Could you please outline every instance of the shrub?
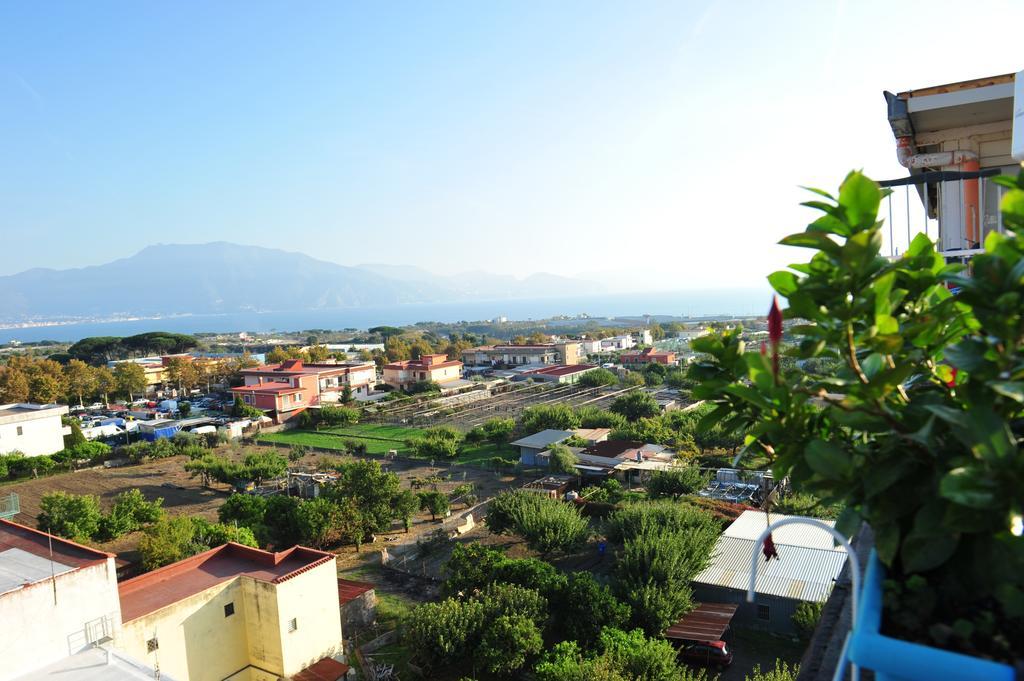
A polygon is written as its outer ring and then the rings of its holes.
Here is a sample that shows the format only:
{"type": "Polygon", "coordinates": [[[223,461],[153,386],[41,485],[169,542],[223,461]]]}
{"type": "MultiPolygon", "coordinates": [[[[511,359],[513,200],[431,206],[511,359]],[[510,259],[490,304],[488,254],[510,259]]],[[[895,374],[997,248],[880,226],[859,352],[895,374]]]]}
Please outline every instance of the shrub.
{"type": "Polygon", "coordinates": [[[657,416],[660,412],[660,407],[650,394],[641,390],[635,390],[616,398],[610,407],[611,411],[618,414],[631,421],[641,418],[657,416]]]}
{"type": "Polygon", "coordinates": [[[74,495],[61,491],[57,491],[42,496],[40,504],[40,512],[37,518],[37,527],[41,530],[79,542],[85,542],[97,535],[102,517],[98,497],[90,495],[74,495]]]}
{"type": "Polygon", "coordinates": [[[651,498],[656,498],[669,496],[673,498],[691,494],[704,488],[710,480],[710,474],[703,472],[696,466],[674,466],[668,469],[656,471],[652,473],[646,485],[646,489],[651,498]]]}
{"type": "Polygon", "coordinates": [[[785,662],[777,658],[774,667],[766,672],[762,671],[760,664],[755,665],[750,674],[745,677],[745,681],[796,681],[799,675],[799,665],[795,664],[791,667],[785,662]]]}
{"type": "Polygon", "coordinates": [[[138,489],[132,489],[119,494],[116,498],[110,513],[101,520],[98,536],[105,540],[111,540],[128,533],[136,531],[147,525],[157,522],[163,517],[162,498],[158,498],[149,503],[138,489]]]}
{"type": "Polygon", "coordinates": [[[519,615],[504,615],[497,617],[485,630],[480,643],[473,656],[478,656],[487,671],[495,675],[505,675],[510,674],[522,667],[528,659],[540,652],[543,646],[541,633],[534,622],[527,618],[519,615]]]}
{"type": "Polygon", "coordinates": [[[575,467],[579,462],[577,455],[569,449],[569,447],[563,444],[555,444],[549,450],[549,469],[554,473],[558,473],[575,474],[577,471],[575,467]]]}
{"type": "Polygon", "coordinates": [[[558,550],[568,550],[585,540],[588,532],[587,522],[574,505],[532,493],[521,491],[499,493],[491,502],[485,522],[489,530],[498,534],[513,532],[523,537],[530,548],[545,554],[558,550]]]}
{"type": "Polygon", "coordinates": [[[615,373],[603,368],[598,368],[587,372],[582,375],[577,382],[579,386],[590,387],[601,387],[615,385],[620,381],[615,373]]]}
{"type": "Polygon", "coordinates": [[[580,418],[570,406],[566,404],[557,403],[552,405],[541,405],[525,408],[520,416],[519,431],[528,434],[548,429],[571,430],[580,427],[580,418]]]}
{"type": "Polygon", "coordinates": [[[801,639],[805,641],[809,641],[818,625],[825,602],[813,602],[801,601],[797,606],[791,619],[801,639]]]}
{"type": "Polygon", "coordinates": [[[352,425],[358,422],[360,414],[359,410],[355,408],[341,406],[323,405],[319,411],[319,422],[331,426],[345,426],[352,425]]]}
{"type": "Polygon", "coordinates": [[[495,444],[501,444],[509,441],[515,429],[515,423],[514,419],[508,418],[493,418],[488,420],[481,426],[483,430],[486,440],[495,444]]]}

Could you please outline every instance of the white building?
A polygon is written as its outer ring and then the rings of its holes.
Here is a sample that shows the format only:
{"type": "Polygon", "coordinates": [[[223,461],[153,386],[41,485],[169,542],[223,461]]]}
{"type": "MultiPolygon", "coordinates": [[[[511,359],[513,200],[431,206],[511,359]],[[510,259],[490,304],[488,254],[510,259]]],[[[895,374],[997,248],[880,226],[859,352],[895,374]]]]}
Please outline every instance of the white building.
{"type": "Polygon", "coordinates": [[[63,436],[71,432],[62,425],[61,417],[69,412],[67,406],[51,404],[47,405],[24,403],[0,405],[0,455],[17,451],[29,456],[49,455],[64,449],[63,436]]]}
{"type": "Polygon", "coordinates": [[[15,679],[76,655],[113,638],[121,621],[114,555],[88,548],[6,520],[0,520],[0,620],[7,630],[0,638],[0,681],[15,679]]]}

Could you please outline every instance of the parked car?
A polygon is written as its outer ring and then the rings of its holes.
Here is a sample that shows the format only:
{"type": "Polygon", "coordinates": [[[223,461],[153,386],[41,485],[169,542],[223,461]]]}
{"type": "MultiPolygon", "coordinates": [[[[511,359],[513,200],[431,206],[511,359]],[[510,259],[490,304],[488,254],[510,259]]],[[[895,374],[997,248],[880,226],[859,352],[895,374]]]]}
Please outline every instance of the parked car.
{"type": "Polygon", "coordinates": [[[711,667],[726,668],[732,663],[733,656],[725,641],[717,641],[675,641],[679,649],[678,657],[682,661],[711,667]]]}

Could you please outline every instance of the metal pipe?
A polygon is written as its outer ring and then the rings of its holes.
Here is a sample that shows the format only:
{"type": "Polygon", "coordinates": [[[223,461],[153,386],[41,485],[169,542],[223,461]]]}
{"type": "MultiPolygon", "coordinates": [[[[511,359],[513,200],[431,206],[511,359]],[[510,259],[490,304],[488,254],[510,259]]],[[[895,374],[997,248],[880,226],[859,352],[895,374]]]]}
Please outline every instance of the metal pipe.
{"type": "MultiPolygon", "coordinates": [[[[828,532],[838,544],[844,547],[851,570],[852,592],[851,630],[856,629],[858,613],[858,601],[861,583],[860,565],[856,553],[845,536],[833,527],[815,518],[789,517],[769,524],[755,542],[751,555],[750,576],[747,593],[747,602],[753,603],[755,599],[755,589],[760,550],[767,536],[777,529],[787,525],[796,524],[810,525],[828,532]]],[[[856,664],[851,662],[851,676],[854,681],[859,681],[859,670],[856,664]]],[[[843,657],[839,663],[841,667],[843,657]]]]}
{"type": "MultiPolygon", "coordinates": [[[[932,167],[960,166],[962,172],[978,172],[980,168],[979,156],[971,150],[960,150],[932,153],[916,154],[912,136],[897,138],[897,158],[901,165],[909,169],[918,169],[932,167]]],[[[965,248],[974,248],[980,243],[979,234],[979,186],[977,178],[963,180],[961,187],[962,202],[961,207],[961,232],[965,248]]]]}

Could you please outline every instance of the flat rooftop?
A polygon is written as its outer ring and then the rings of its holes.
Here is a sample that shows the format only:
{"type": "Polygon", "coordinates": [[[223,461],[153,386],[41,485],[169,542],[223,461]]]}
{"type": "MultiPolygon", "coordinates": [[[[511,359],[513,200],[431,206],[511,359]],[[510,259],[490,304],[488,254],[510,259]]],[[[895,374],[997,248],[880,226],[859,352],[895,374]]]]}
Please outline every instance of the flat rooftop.
{"type": "Polygon", "coordinates": [[[298,546],[279,553],[268,552],[234,543],[229,543],[120,583],[118,587],[123,621],[128,622],[151,613],[217,585],[242,576],[274,584],[280,583],[312,568],[335,559],[334,554],[298,546]]]}
{"type": "Polygon", "coordinates": [[[0,518],[0,595],[49,579],[53,575],[64,574],[83,567],[103,563],[112,555],[0,518]]]}
{"type": "Polygon", "coordinates": [[[0,423],[8,423],[32,420],[38,418],[43,418],[56,416],[68,413],[69,409],[67,406],[54,404],[43,405],[20,403],[14,403],[12,404],[0,405],[0,423]]]}

